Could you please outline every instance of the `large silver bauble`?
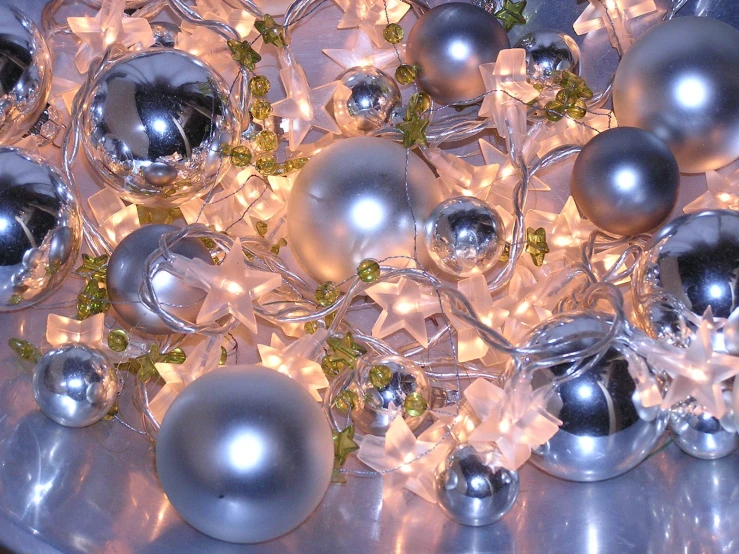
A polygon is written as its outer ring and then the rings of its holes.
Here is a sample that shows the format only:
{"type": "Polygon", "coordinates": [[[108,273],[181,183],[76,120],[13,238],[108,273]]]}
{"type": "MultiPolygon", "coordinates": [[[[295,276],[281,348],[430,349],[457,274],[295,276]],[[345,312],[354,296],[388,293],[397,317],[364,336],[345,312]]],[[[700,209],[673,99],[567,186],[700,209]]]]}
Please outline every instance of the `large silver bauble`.
{"type": "Polygon", "coordinates": [[[415,235],[423,233],[423,224],[433,209],[443,198],[430,169],[415,153],[407,152],[402,146],[385,139],[369,137],[354,137],[335,142],[313,157],[300,172],[294,183],[288,203],[288,227],[289,243],[294,253],[310,275],[319,282],[332,281],[340,283],[355,274],[357,266],[365,257],[381,260],[394,256],[413,256],[415,235]],[[407,192],[406,187],[406,158],[407,162],[407,192]]]}
{"type": "MultiPolygon", "coordinates": [[[[531,461],[539,468],[553,475],[567,480],[589,482],[612,478],[628,471],[644,460],[656,445],[667,425],[668,413],[658,406],[644,408],[627,360],[624,355],[610,347],[600,361],[593,367],[581,375],[561,383],[555,383],[556,377],[564,377],[573,366],[567,363],[538,370],[533,377],[531,385],[535,388],[554,386],[554,393],[547,405],[547,410],[563,422],[559,430],[549,441],[533,451],[531,461]]],[[[608,330],[607,325],[586,313],[575,311],[548,320],[533,330],[526,342],[530,345],[543,345],[555,339],[568,338],[575,340],[578,350],[594,343],[595,337],[577,339],[579,334],[587,332],[605,335],[608,330]]],[[[565,346],[553,346],[548,355],[563,354],[565,346]]],[[[653,376],[655,386],[661,385],[653,376]]]]}
{"type": "Polygon", "coordinates": [[[115,372],[105,355],[101,351],[79,344],[69,344],[48,352],[41,357],[34,371],[33,386],[35,399],[44,414],[57,423],[70,427],[82,427],[90,425],[102,419],[114,404],[117,392],[117,380],[115,372]]]}
{"type": "MultiPolygon", "coordinates": [[[[632,285],[637,313],[642,326],[653,338],[661,338],[679,346],[688,346],[695,326],[688,321],[690,312],[699,319],[710,305],[714,317],[736,319],[739,299],[739,213],[732,210],[709,210],[685,215],[675,219],[661,229],[651,240],[632,277],[632,285]]],[[[727,351],[737,354],[734,334],[727,334],[727,351]]],[[[713,347],[723,351],[722,342],[717,340],[713,347]]]]}
{"type": "Polygon", "coordinates": [[[619,127],[602,132],[594,137],[584,146],[576,159],[571,178],[571,193],[581,213],[597,226],[607,232],[619,235],[635,235],[652,230],[668,218],[677,201],[680,177],[677,162],[665,143],[651,133],[632,127],[619,127]]]}
{"type": "MultiPolygon", "coordinates": [[[[177,226],[156,224],[143,226],[126,237],[117,245],[110,258],[107,269],[107,287],[109,299],[120,318],[136,330],[148,334],[169,334],[173,332],[158,315],[145,306],[141,301],[140,292],[144,277],[144,265],[146,260],[159,246],[159,239],[163,233],[177,231],[177,226]]],[[[180,279],[165,270],[161,270],[151,280],[159,303],[167,312],[187,321],[194,322],[206,293],[199,289],[187,285],[180,279]]],[[[196,258],[211,264],[213,262],[208,250],[198,239],[186,238],[171,246],[171,252],[190,258],[196,258]]]]}
{"type": "Polygon", "coordinates": [[[74,264],[80,245],[81,228],[77,202],[69,186],[59,172],[39,157],[27,151],[6,147],[0,147],[0,313],[25,308],[44,299],[60,286],[74,264]]]}
{"type": "Polygon", "coordinates": [[[657,25],[642,35],[625,53],[615,75],[613,94],[614,109],[619,125],[639,127],[654,133],[667,143],[677,159],[681,172],[703,172],[727,165],[739,156],[739,31],[725,23],[705,17],[678,17],[657,25]]]}
{"type": "Polygon", "coordinates": [[[446,515],[458,523],[471,526],[482,526],[491,524],[502,518],[515,503],[519,490],[519,479],[517,471],[511,471],[496,464],[494,453],[480,453],[471,445],[462,444],[455,448],[436,471],[436,490],[438,503],[446,515]]]}
{"type": "Polygon", "coordinates": [[[217,539],[239,543],[252,543],[266,541],[284,534],[301,524],[321,502],[330,482],[334,459],[334,449],[331,431],[319,405],[299,384],[276,371],[258,366],[236,366],[210,372],[187,386],[171,405],[162,421],[156,448],[156,464],[161,485],[173,506],[187,522],[200,531],[217,539]]]}
{"type": "Polygon", "coordinates": [[[565,33],[550,29],[540,29],[522,36],[513,48],[523,48],[526,52],[527,74],[530,79],[543,83],[552,84],[558,72],[568,71],[577,75],[581,73],[580,60],[580,50],[575,40],[565,33]]]}
{"type": "Polygon", "coordinates": [[[421,16],[411,29],[407,43],[407,63],[417,66],[418,76],[417,81],[421,89],[441,104],[466,102],[473,103],[475,99],[485,93],[485,87],[479,68],[480,64],[496,62],[499,51],[510,47],[509,39],[498,19],[483,9],[468,3],[450,2],[436,6],[421,16]]]}
{"type": "Polygon", "coordinates": [[[498,260],[505,244],[505,229],[501,218],[492,206],[474,197],[463,196],[445,200],[435,208],[427,220],[425,228],[426,247],[431,257],[440,269],[456,276],[467,277],[478,271],[484,272],[490,269],[498,260]]]}
{"type": "Polygon", "coordinates": [[[129,201],[150,206],[165,206],[178,205],[205,193],[228,170],[228,159],[221,155],[220,146],[232,144],[240,131],[240,122],[227,85],[211,67],[182,50],[155,48],[124,55],[112,63],[95,80],[82,108],[83,145],[90,165],[104,183],[129,201]]]}
{"type": "Polygon", "coordinates": [[[385,73],[374,67],[354,67],[347,70],[337,78],[341,83],[333,94],[333,108],[334,118],[344,134],[348,136],[359,136],[382,126],[388,119],[393,109],[401,103],[400,91],[395,80],[385,73]]]}
{"type": "Polygon", "coordinates": [[[36,122],[44,109],[51,86],[52,61],[49,50],[43,37],[34,23],[21,12],[8,6],[0,6],[0,144],[12,144],[22,137],[36,122]]]}
{"type": "Polygon", "coordinates": [[[427,407],[431,404],[431,386],[425,373],[418,365],[405,358],[397,356],[383,356],[364,363],[357,369],[355,385],[358,398],[357,406],[351,413],[351,417],[357,428],[364,433],[380,436],[384,436],[396,416],[400,414],[410,429],[414,430],[420,426],[428,414],[428,410],[416,415],[409,414],[403,404],[410,394],[415,393],[422,398],[427,407]],[[387,385],[379,388],[373,385],[370,380],[370,372],[372,368],[380,365],[384,366],[390,370],[392,377],[387,385]]]}
{"type": "MultiPolygon", "coordinates": [[[[727,430],[719,419],[699,407],[695,402],[691,400],[689,404],[676,407],[671,410],[669,425],[673,440],[684,452],[696,458],[711,460],[724,457],[739,449],[739,434],[734,430],[727,430]]],[[[732,399],[730,391],[724,391],[724,399],[730,404],[732,399]]]]}

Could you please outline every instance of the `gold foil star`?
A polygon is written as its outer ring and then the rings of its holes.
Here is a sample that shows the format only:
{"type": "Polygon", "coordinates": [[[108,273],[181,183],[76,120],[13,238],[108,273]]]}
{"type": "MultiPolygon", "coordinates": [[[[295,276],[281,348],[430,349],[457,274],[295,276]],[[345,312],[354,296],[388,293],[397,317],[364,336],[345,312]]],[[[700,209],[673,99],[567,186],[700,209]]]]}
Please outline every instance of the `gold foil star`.
{"type": "Polygon", "coordinates": [[[525,251],[531,255],[534,264],[538,267],[543,265],[545,255],[550,252],[550,250],[546,240],[546,231],[542,226],[535,230],[528,226],[526,233],[526,244],[525,251]]]}

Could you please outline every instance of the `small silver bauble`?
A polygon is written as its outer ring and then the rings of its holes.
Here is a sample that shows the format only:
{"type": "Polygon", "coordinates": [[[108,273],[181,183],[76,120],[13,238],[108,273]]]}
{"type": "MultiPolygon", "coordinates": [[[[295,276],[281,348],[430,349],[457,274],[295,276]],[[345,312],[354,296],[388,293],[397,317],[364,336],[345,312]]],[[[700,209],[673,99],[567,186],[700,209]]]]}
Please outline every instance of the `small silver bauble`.
{"type": "Polygon", "coordinates": [[[37,156],[27,151],[6,147],[0,147],[0,313],[27,307],[44,299],[60,286],[74,264],[80,243],[81,226],[77,204],[74,194],[59,172],[37,156]]]}
{"type": "MultiPolygon", "coordinates": [[[[698,406],[696,402],[692,401],[686,405],[676,407],[671,410],[669,425],[673,440],[684,452],[696,458],[712,460],[724,457],[739,449],[739,435],[734,429],[728,430],[723,426],[721,421],[698,406]]],[[[724,398],[727,405],[731,405],[731,395],[730,391],[724,391],[724,398]]]]}
{"type": "Polygon", "coordinates": [[[36,122],[44,109],[51,86],[52,64],[49,50],[43,37],[34,23],[20,11],[7,6],[0,6],[0,144],[12,144],[22,137],[36,122]]]}
{"type": "Polygon", "coordinates": [[[334,449],[331,431],[319,405],[301,385],[276,371],[258,366],[236,366],[212,371],[187,386],[172,403],[162,421],[156,448],[156,465],[162,488],[174,507],[187,522],[200,531],[217,539],[239,543],[252,543],[266,541],[284,534],[301,524],[321,502],[330,482],[334,460],[334,449]]]}
{"type": "Polygon", "coordinates": [[[547,29],[540,29],[522,36],[513,48],[523,48],[526,52],[527,74],[530,79],[543,83],[552,84],[557,72],[568,71],[577,75],[581,73],[580,60],[580,50],[575,40],[566,34],[555,30],[547,29]]]}
{"type": "Polygon", "coordinates": [[[430,169],[417,155],[388,140],[371,137],[353,137],[334,142],[312,157],[296,178],[288,203],[288,240],[294,254],[312,277],[319,282],[332,281],[340,283],[355,274],[357,265],[366,258],[381,260],[395,256],[413,256],[416,233],[421,233],[423,223],[436,205],[442,200],[441,192],[430,169]],[[407,192],[406,187],[406,162],[407,166],[407,192]]]}
{"type": "MultiPolygon", "coordinates": [[[[622,353],[611,347],[597,364],[580,376],[558,383],[555,379],[565,376],[573,364],[567,363],[537,370],[532,379],[533,388],[554,386],[554,393],[547,405],[547,410],[562,421],[561,427],[549,441],[533,451],[531,461],[539,468],[553,475],[567,480],[589,482],[612,478],[628,471],[644,460],[653,449],[666,427],[668,414],[658,406],[644,407],[627,359],[622,353]]],[[[556,339],[571,338],[578,350],[596,342],[593,333],[605,335],[609,328],[603,321],[583,312],[574,311],[549,319],[534,329],[527,340],[528,345],[544,345],[556,339]],[[577,338],[581,333],[591,333],[589,338],[577,338]]],[[[574,347],[570,345],[553,346],[548,355],[556,356],[574,347]]],[[[656,387],[662,385],[654,376],[649,375],[656,387]]]]}
{"type": "Polygon", "coordinates": [[[502,518],[515,503],[519,489],[519,474],[497,465],[494,452],[480,453],[472,446],[463,444],[456,447],[436,471],[436,490],[438,503],[446,515],[458,523],[471,526],[482,526],[491,524],[502,518]]]}
{"type": "Polygon", "coordinates": [[[727,165],[739,156],[739,31],[728,24],[706,17],[678,17],[654,26],[636,40],[624,55],[615,75],[613,90],[613,105],[619,125],[638,127],[652,132],[666,142],[676,157],[682,172],[703,172],[727,165]]]}
{"type": "Polygon", "coordinates": [[[347,70],[337,78],[341,83],[336,90],[333,96],[333,108],[334,118],[344,134],[348,136],[356,136],[361,135],[380,127],[387,121],[393,109],[401,103],[400,91],[394,79],[380,70],[373,67],[354,67],[347,70]]]}
{"type": "Polygon", "coordinates": [[[445,200],[434,209],[425,224],[425,237],[427,249],[432,259],[442,270],[459,277],[466,277],[478,271],[484,272],[490,269],[498,260],[503,249],[505,241],[505,229],[502,220],[496,211],[488,204],[474,197],[461,196],[445,200]]]}
{"type": "Polygon", "coordinates": [[[496,62],[499,51],[510,47],[508,37],[498,19],[483,9],[468,3],[450,2],[436,6],[421,16],[411,29],[407,43],[407,62],[417,67],[418,75],[417,81],[421,89],[441,104],[465,102],[471,103],[486,91],[479,68],[480,64],[496,62]]]}
{"type": "Polygon", "coordinates": [[[418,428],[428,414],[427,409],[431,402],[431,386],[425,373],[418,365],[405,358],[397,356],[383,356],[364,363],[357,370],[355,386],[358,398],[358,405],[351,413],[351,417],[357,428],[364,433],[380,436],[384,436],[395,417],[400,413],[411,430],[418,428]],[[379,367],[386,368],[388,378],[383,382],[373,384],[373,372],[379,367]],[[415,409],[408,410],[405,404],[411,394],[415,409]]]}
{"type": "MultiPolygon", "coordinates": [[[[120,318],[136,330],[148,334],[169,334],[173,332],[158,315],[146,307],[141,301],[140,292],[144,277],[144,264],[149,255],[159,248],[159,240],[162,234],[177,230],[176,226],[156,224],[141,227],[124,238],[115,248],[109,260],[107,268],[107,288],[109,299],[120,318]]],[[[204,291],[187,285],[180,279],[162,269],[152,279],[154,291],[160,304],[167,312],[190,322],[195,321],[205,295],[204,291]]],[[[190,258],[196,258],[211,264],[213,262],[208,250],[198,239],[186,238],[171,246],[171,252],[190,258]]]]}
{"type": "Polygon", "coordinates": [[[181,29],[176,24],[164,21],[150,22],[151,29],[154,39],[154,45],[159,47],[168,48],[175,48],[177,41],[177,37],[181,29]]]}
{"type": "Polygon", "coordinates": [[[44,414],[57,423],[70,427],[82,427],[90,425],[102,419],[114,404],[117,392],[117,379],[112,366],[101,351],[79,344],[69,344],[48,352],[41,357],[34,371],[33,386],[35,399],[44,414]]]}
{"type": "Polygon", "coordinates": [[[82,108],[83,146],[91,166],[104,182],[129,201],[149,206],[165,206],[178,205],[205,193],[228,170],[228,159],[221,155],[221,146],[233,143],[241,130],[237,110],[231,99],[228,86],[210,66],[184,51],[166,48],[155,48],[150,50],[128,53],[113,62],[95,80],[82,108]]]}
{"type": "Polygon", "coordinates": [[[575,161],[571,178],[571,194],[581,213],[597,226],[607,232],[619,235],[635,235],[652,230],[668,218],[677,201],[680,178],[677,162],[665,143],[656,136],[640,129],[629,127],[617,127],[603,132],[592,138],[582,149],[575,161]]]}
{"type": "MultiPolygon", "coordinates": [[[[715,318],[728,318],[736,324],[736,309],[739,305],[739,284],[736,279],[739,272],[739,213],[732,210],[710,210],[684,215],[670,222],[652,238],[632,277],[632,285],[637,312],[641,325],[652,337],[665,339],[670,343],[680,346],[688,346],[695,326],[688,320],[701,317],[709,305],[715,318]]],[[[722,341],[714,341],[715,348],[737,354],[736,334],[731,332],[727,334],[726,346],[722,346],[722,341]]]]}

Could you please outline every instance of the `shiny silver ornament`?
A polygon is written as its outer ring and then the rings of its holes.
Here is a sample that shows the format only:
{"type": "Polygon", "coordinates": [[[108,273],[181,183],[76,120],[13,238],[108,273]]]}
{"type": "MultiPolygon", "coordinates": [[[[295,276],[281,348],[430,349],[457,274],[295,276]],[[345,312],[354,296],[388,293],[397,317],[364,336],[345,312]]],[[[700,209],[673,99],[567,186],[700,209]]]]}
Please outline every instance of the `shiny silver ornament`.
{"type": "MultiPolygon", "coordinates": [[[[108,296],[116,312],[122,320],[139,332],[150,334],[169,334],[173,332],[157,314],[147,308],[141,301],[140,292],[144,277],[144,265],[146,260],[159,246],[159,239],[163,233],[177,231],[177,226],[156,224],[143,226],[127,236],[117,245],[110,258],[107,269],[107,284],[108,296]]],[[[169,272],[161,270],[152,279],[154,291],[160,304],[167,312],[190,322],[195,321],[206,293],[200,289],[189,286],[169,272]]],[[[190,258],[196,258],[211,264],[213,261],[207,248],[198,239],[186,238],[171,246],[171,252],[190,258]]]]}
{"type": "Polygon", "coordinates": [[[20,11],[7,6],[0,6],[0,144],[13,144],[31,129],[43,112],[51,86],[52,66],[50,52],[43,37],[34,23],[20,11]]]}
{"type": "MultiPolygon", "coordinates": [[[[688,346],[695,327],[690,321],[699,319],[710,305],[714,318],[728,318],[732,323],[727,322],[730,328],[735,325],[739,303],[739,213],[732,210],[709,210],[688,214],[675,219],[665,226],[653,237],[632,276],[632,287],[640,325],[654,338],[662,338],[678,346],[688,346]]],[[[715,335],[714,348],[737,355],[736,332],[730,329],[724,342],[719,331],[715,335]]]]}
{"type": "Polygon", "coordinates": [[[509,39],[498,19],[483,9],[468,3],[450,2],[436,6],[421,16],[411,29],[407,43],[407,62],[417,67],[418,74],[417,81],[421,89],[441,104],[460,103],[472,103],[486,91],[479,68],[480,64],[496,62],[499,51],[510,47],[509,39]]]}
{"type": "Polygon", "coordinates": [[[571,178],[571,194],[581,213],[597,226],[607,232],[619,235],[634,235],[650,231],[665,221],[673,210],[678,197],[680,177],[677,162],[665,143],[656,136],[643,130],[631,127],[618,127],[603,132],[595,136],[584,146],[576,159],[571,178]]]}
{"type": "Polygon", "coordinates": [[[80,246],[81,225],[76,199],[69,186],[59,172],[39,157],[27,151],[8,147],[0,147],[0,313],[25,308],[37,303],[47,297],[60,286],[73,266],[80,246]]]}
{"type": "Polygon", "coordinates": [[[477,271],[484,272],[492,268],[498,260],[505,244],[505,229],[501,218],[492,206],[474,197],[463,196],[447,199],[437,206],[426,221],[425,230],[426,247],[432,259],[440,269],[458,277],[468,277],[477,271]]]}
{"type": "Polygon", "coordinates": [[[429,408],[431,401],[431,386],[425,372],[416,364],[406,358],[395,356],[383,356],[363,363],[357,370],[356,379],[353,389],[357,392],[358,402],[357,406],[351,413],[351,417],[357,428],[364,433],[379,436],[384,436],[395,417],[400,413],[411,430],[417,429],[429,414],[426,408],[416,415],[409,414],[405,404],[407,398],[412,394],[421,399],[421,404],[429,408]],[[384,386],[376,386],[373,382],[371,371],[378,366],[384,366],[389,372],[389,378],[384,386]]]}
{"type": "Polygon", "coordinates": [[[154,45],[163,48],[175,48],[177,41],[177,37],[181,30],[176,24],[164,21],[159,21],[155,22],[151,22],[150,25],[154,39],[154,45]]]}
{"type": "Polygon", "coordinates": [[[357,265],[366,258],[382,260],[392,256],[414,256],[414,236],[423,232],[422,224],[443,197],[430,168],[415,154],[409,151],[407,161],[407,194],[406,189],[406,150],[400,145],[384,139],[369,137],[354,137],[335,142],[314,156],[298,174],[288,202],[288,241],[295,255],[310,275],[319,282],[332,281],[340,283],[355,274],[357,265]]]}
{"type": "Polygon", "coordinates": [[[334,118],[344,134],[348,136],[359,136],[382,126],[388,119],[393,109],[401,103],[401,97],[399,88],[393,78],[376,68],[372,67],[354,67],[347,70],[337,78],[341,83],[336,90],[333,96],[333,110],[334,118]]]}
{"type": "Polygon", "coordinates": [[[519,481],[518,472],[509,470],[497,465],[494,452],[482,453],[469,445],[463,444],[456,447],[436,471],[436,490],[438,503],[446,515],[455,521],[464,525],[477,527],[491,524],[501,519],[515,503],[519,490],[519,481]]]}
{"type": "MultiPolygon", "coordinates": [[[[669,425],[673,440],[684,452],[696,458],[711,460],[724,457],[739,449],[739,434],[734,430],[728,430],[723,426],[721,421],[704,410],[692,400],[689,404],[676,407],[671,410],[669,425]]],[[[724,399],[731,406],[731,395],[730,391],[724,391],[724,399]]]]}
{"type": "Polygon", "coordinates": [[[541,83],[552,84],[558,72],[568,71],[577,75],[581,74],[580,59],[580,50],[574,39],[565,33],[550,29],[540,29],[522,36],[513,48],[523,48],[526,52],[527,74],[530,79],[541,83]]]}
{"type": "Polygon", "coordinates": [[[333,469],[334,449],[331,431],[319,405],[299,384],[276,371],[258,366],[236,366],[212,371],[187,386],[171,405],[162,421],[156,448],[156,465],[162,488],[174,507],[188,523],[203,533],[221,540],[239,543],[252,543],[270,540],[288,532],[302,523],[320,503],[328,487],[333,469]]]}
{"type": "Polygon", "coordinates": [[[639,127],[654,133],[667,143],[677,159],[682,173],[703,172],[727,165],[739,156],[739,31],[728,24],[706,17],[678,17],[657,25],[639,37],[624,55],[615,75],[613,94],[614,109],[619,125],[639,127]]]}
{"type": "MultiPolygon", "coordinates": [[[[630,361],[624,354],[611,346],[593,367],[582,374],[568,380],[563,379],[574,367],[567,363],[541,369],[534,374],[531,383],[535,389],[554,386],[554,393],[547,405],[547,410],[563,422],[559,430],[549,441],[533,451],[531,461],[543,471],[567,480],[587,482],[609,479],[629,471],[645,459],[656,445],[666,427],[668,415],[659,405],[647,408],[643,407],[636,381],[630,370],[630,361]]],[[[553,346],[548,354],[553,356],[594,344],[593,333],[603,336],[608,330],[608,325],[586,313],[575,311],[549,319],[533,330],[526,343],[530,345],[542,345],[557,339],[570,338],[575,344],[553,346]],[[580,337],[585,331],[592,334],[588,339],[580,337]]],[[[662,385],[650,372],[645,378],[657,386],[662,385]]],[[[631,350],[628,356],[639,356],[631,350]]]]}
{"type": "Polygon", "coordinates": [[[113,62],[95,80],[82,108],[82,142],[90,165],[105,184],[115,190],[126,200],[148,206],[168,206],[177,205],[202,195],[220,179],[228,168],[228,158],[221,155],[221,146],[233,144],[240,131],[238,112],[230,96],[229,87],[211,67],[186,52],[172,49],[156,48],[126,54],[113,62]]]}
{"type": "Polygon", "coordinates": [[[34,371],[33,388],[35,399],[43,413],[57,423],[69,427],[82,427],[90,425],[102,419],[112,407],[116,399],[117,391],[117,380],[115,372],[105,355],[101,351],[79,344],[69,344],[48,352],[41,357],[34,371]]]}

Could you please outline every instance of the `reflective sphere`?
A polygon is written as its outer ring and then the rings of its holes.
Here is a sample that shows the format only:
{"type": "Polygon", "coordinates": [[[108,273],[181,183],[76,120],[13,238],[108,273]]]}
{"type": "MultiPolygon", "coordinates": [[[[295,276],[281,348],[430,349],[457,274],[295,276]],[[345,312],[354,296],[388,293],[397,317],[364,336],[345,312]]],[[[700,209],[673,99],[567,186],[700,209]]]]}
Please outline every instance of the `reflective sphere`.
{"type": "MultiPolygon", "coordinates": [[[[684,452],[696,458],[711,460],[725,457],[739,448],[739,433],[724,428],[719,420],[698,407],[693,401],[690,405],[674,408],[671,412],[669,425],[673,440],[684,452]]],[[[731,402],[730,393],[724,392],[725,400],[731,402]]]]}
{"type": "Polygon", "coordinates": [[[35,24],[21,12],[8,6],[0,6],[0,144],[11,144],[20,139],[36,122],[44,109],[51,85],[52,65],[50,53],[45,41],[35,24]]]}
{"type": "Polygon", "coordinates": [[[154,39],[154,45],[159,47],[168,48],[174,48],[177,41],[177,36],[181,29],[176,24],[164,21],[158,21],[156,22],[151,22],[150,25],[154,39]]]}
{"type": "Polygon", "coordinates": [[[400,413],[411,430],[417,429],[429,414],[425,408],[419,415],[412,409],[410,414],[404,403],[410,394],[417,393],[412,399],[420,398],[427,408],[431,402],[431,386],[425,373],[419,366],[408,359],[397,356],[384,356],[365,363],[358,368],[354,387],[358,397],[357,407],[351,413],[351,417],[357,428],[364,433],[380,436],[384,436],[395,417],[400,413]],[[378,383],[383,386],[375,386],[372,381],[371,370],[379,365],[388,369],[386,383],[378,383]]]}
{"type": "Polygon", "coordinates": [[[502,518],[511,508],[515,502],[519,491],[519,473],[497,466],[492,453],[481,453],[471,446],[463,444],[456,447],[436,471],[436,491],[439,505],[447,516],[460,524],[472,526],[482,526],[491,524],[502,518]]]}
{"type": "Polygon", "coordinates": [[[231,102],[228,86],[215,71],[202,61],[180,50],[155,48],[150,50],[129,53],[116,60],[95,80],[82,108],[83,144],[90,165],[104,183],[129,201],[150,206],[166,206],[177,205],[205,193],[228,169],[228,160],[220,155],[221,145],[233,143],[241,129],[236,108],[231,102]]]}
{"type": "MultiPolygon", "coordinates": [[[[652,238],[632,277],[632,286],[640,324],[652,337],[664,339],[677,346],[687,346],[693,331],[685,316],[691,312],[700,318],[710,305],[715,318],[731,318],[733,322],[739,314],[735,311],[739,303],[739,284],[736,279],[739,272],[739,213],[731,210],[711,210],[684,215],[673,220],[652,238]]],[[[732,346],[735,336],[730,333],[726,342],[730,353],[739,354],[732,346]]],[[[723,351],[721,341],[715,341],[714,347],[723,351]]]]}
{"type": "Polygon", "coordinates": [[[338,79],[343,86],[338,86],[333,96],[333,108],[334,118],[344,134],[348,136],[359,136],[380,127],[387,121],[393,109],[401,103],[400,91],[394,79],[378,69],[371,67],[355,67],[349,69],[340,75],[338,79]]]}
{"type": "Polygon", "coordinates": [[[665,143],[652,134],[637,128],[617,127],[603,132],[595,136],[584,146],[576,159],[571,178],[571,194],[582,214],[597,226],[607,232],[619,235],[634,235],[652,230],[668,218],[677,200],[679,189],[679,172],[677,162],[665,143]]]}
{"type": "Polygon", "coordinates": [[[678,17],[657,25],[639,37],[624,55],[615,75],[613,94],[614,111],[620,125],[637,127],[653,132],[667,143],[677,159],[681,172],[702,172],[727,165],[739,156],[739,31],[725,23],[705,17],[678,17]]]}
{"type": "MultiPolygon", "coordinates": [[[[144,264],[149,255],[159,248],[159,239],[163,233],[177,231],[177,226],[156,224],[141,227],[123,239],[116,247],[109,260],[107,271],[107,288],[109,298],[116,312],[123,321],[138,331],[150,334],[169,334],[173,332],[158,315],[150,310],[141,302],[140,291],[144,276],[144,264]]],[[[159,302],[166,311],[185,320],[194,322],[206,293],[200,289],[189,286],[169,272],[162,270],[153,277],[153,287],[159,302]]],[[[196,258],[211,264],[213,262],[208,250],[198,239],[186,238],[171,247],[171,252],[191,258],[196,258]]]]}
{"type": "Polygon", "coordinates": [[[497,18],[483,9],[468,3],[450,2],[436,6],[421,16],[411,29],[407,43],[407,62],[418,67],[418,83],[421,89],[441,104],[462,102],[473,103],[475,98],[485,93],[485,87],[479,68],[480,64],[495,62],[500,50],[511,47],[508,37],[497,18]]]}
{"type": "MultiPolygon", "coordinates": [[[[566,363],[536,371],[531,384],[535,389],[554,386],[554,393],[547,405],[547,410],[563,422],[556,434],[546,443],[532,452],[531,462],[544,471],[567,480],[588,482],[608,479],[627,472],[645,459],[656,445],[666,426],[668,413],[658,406],[643,408],[634,377],[630,373],[628,360],[614,348],[609,348],[605,355],[593,368],[579,376],[557,384],[556,379],[565,375],[572,366],[566,363]]],[[[551,318],[533,330],[528,340],[528,345],[541,345],[558,338],[577,338],[578,333],[589,332],[606,333],[608,329],[604,323],[584,313],[576,311],[551,318]]],[[[585,338],[575,344],[580,349],[594,343],[595,338],[585,338]]],[[[554,346],[550,355],[562,354],[565,346],[554,346]]]]}
{"type": "Polygon", "coordinates": [[[547,29],[540,29],[522,36],[513,48],[523,48],[526,52],[527,74],[529,78],[542,83],[553,84],[555,72],[568,71],[577,75],[581,73],[580,60],[580,50],[575,40],[566,34],[555,30],[547,29]]]}
{"type": "Polygon", "coordinates": [[[35,399],[43,413],[57,423],[70,427],[82,427],[90,425],[102,419],[114,404],[117,392],[117,378],[112,366],[101,351],[79,344],[70,344],[50,351],[41,357],[34,371],[33,386],[35,399]]]}
{"type": "Polygon", "coordinates": [[[400,145],[384,139],[369,137],[356,137],[335,142],[311,158],[296,178],[288,203],[288,241],[295,255],[311,276],[319,282],[332,281],[339,283],[355,274],[357,265],[366,258],[381,260],[393,256],[414,256],[414,233],[422,234],[422,225],[435,206],[442,200],[442,194],[429,167],[414,153],[409,153],[406,195],[406,150],[400,145]]]}
{"type": "Polygon", "coordinates": [[[47,297],[60,286],[74,265],[79,248],[81,231],[80,220],[76,199],[69,186],[59,172],[39,157],[27,151],[6,147],[0,147],[0,312],[22,309],[37,303],[47,297]]]}
{"type": "Polygon", "coordinates": [[[426,247],[433,261],[443,270],[455,276],[464,277],[471,275],[477,270],[484,272],[491,268],[498,260],[505,244],[505,229],[502,220],[496,211],[488,204],[474,197],[457,197],[446,200],[437,206],[426,221],[425,232],[426,247]]]}
{"type": "Polygon", "coordinates": [[[237,366],[212,371],[187,386],[171,405],[162,421],[156,448],[156,464],[161,485],[173,506],[186,521],[201,532],[224,541],[246,543],[267,541],[288,532],[302,523],[320,503],[328,487],[333,469],[334,449],[331,431],[319,405],[299,384],[276,371],[258,366],[237,366]]]}

